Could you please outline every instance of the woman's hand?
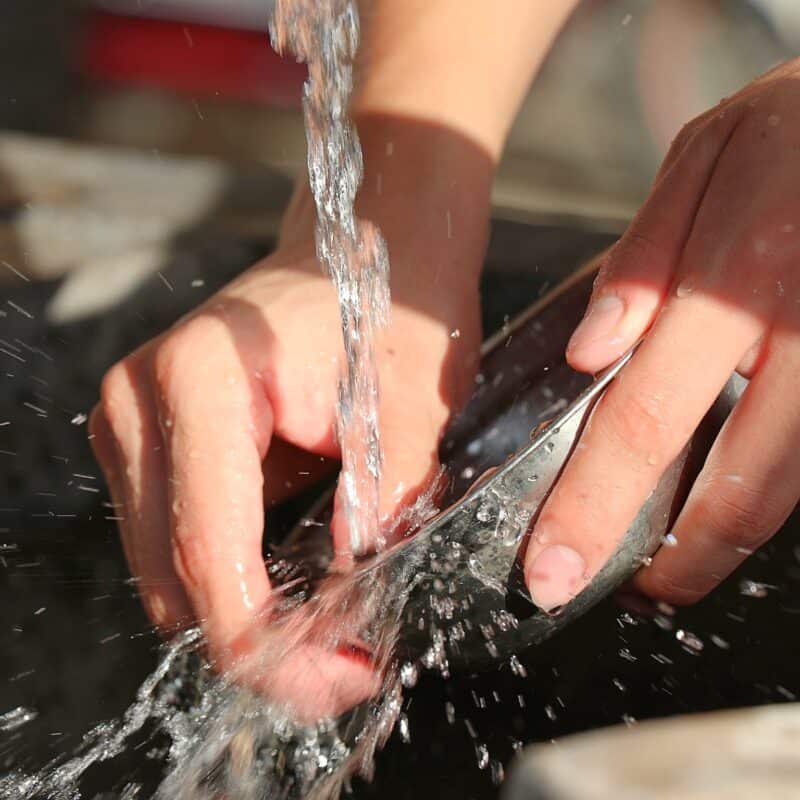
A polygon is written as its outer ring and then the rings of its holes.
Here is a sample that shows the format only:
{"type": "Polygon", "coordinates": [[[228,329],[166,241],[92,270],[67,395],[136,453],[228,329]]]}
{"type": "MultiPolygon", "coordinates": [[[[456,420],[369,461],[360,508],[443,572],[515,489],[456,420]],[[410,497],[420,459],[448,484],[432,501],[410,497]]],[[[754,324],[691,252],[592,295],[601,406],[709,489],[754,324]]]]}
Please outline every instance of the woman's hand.
{"type": "MultiPolygon", "coordinates": [[[[334,431],[338,381],[344,359],[338,302],[314,255],[313,206],[306,191],[300,191],[287,214],[279,248],[169,330],[113,367],[103,381],[100,403],[92,415],[93,444],[117,506],[125,551],[149,617],[163,630],[198,618],[203,626],[212,656],[222,667],[236,668],[271,606],[270,586],[262,557],[264,510],[329,471],[340,455],[334,431]]],[[[447,140],[447,158],[437,151],[448,138],[412,123],[392,127],[390,149],[381,122],[363,122],[362,137],[381,153],[370,159],[359,213],[383,227],[391,256],[393,304],[390,323],[375,342],[381,392],[379,424],[385,458],[380,508],[388,530],[392,516],[421,490],[437,471],[437,445],[451,411],[468,396],[477,364],[480,339],[478,280],[486,240],[491,164],[471,145],[447,140]],[[460,184],[439,173],[460,163],[460,184]]],[[[369,665],[334,652],[321,654],[302,649],[282,656],[264,682],[310,717],[343,710],[376,689],[369,665]]],[[[349,550],[347,531],[333,532],[337,551],[349,550]]]]}
{"type": "Polygon", "coordinates": [[[535,527],[525,559],[526,578],[536,604],[548,611],[565,604],[582,589],[608,559],[668,464],[677,456],[733,371],[750,378],[749,387],[721,432],[673,530],[678,546],[662,548],[635,580],[636,587],[651,597],[682,605],[699,600],[780,528],[800,497],[800,218],[800,61],[793,61],[771,72],[685,127],[673,144],[646,203],[601,268],[587,314],[569,344],[568,359],[576,368],[594,373],[611,363],[648,332],[632,360],[603,398],[535,527]]]}

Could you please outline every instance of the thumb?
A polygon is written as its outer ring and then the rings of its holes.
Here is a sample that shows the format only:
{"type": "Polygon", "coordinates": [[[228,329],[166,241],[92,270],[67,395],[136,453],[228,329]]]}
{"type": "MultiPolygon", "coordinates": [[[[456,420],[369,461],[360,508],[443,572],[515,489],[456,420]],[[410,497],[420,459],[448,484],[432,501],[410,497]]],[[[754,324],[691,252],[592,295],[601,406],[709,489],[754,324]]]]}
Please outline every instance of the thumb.
{"type": "Polygon", "coordinates": [[[393,323],[401,323],[389,343],[383,342],[380,355],[380,397],[378,420],[382,457],[380,481],[372,480],[366,467],[366,438],[350,437],[351,449],[343,447],[346,460],[355,457],[356,470],[347,469],[354,464],[345,464],[337,487],[332,528],[335,551],[342,555],[369,551],[394,543],[424,522],[436,501],[439,488],[437,478],[440,474],[439,445],[452,412],[460,407],[469,395],[477,368],[480,335],[479,326],[462,325],[463,336],[453,338],[450,334],[451,327],[416,321],[412,324],[402,323],[403,309],[393,309],[393,323]],[[352,534],[352,518],[365,512],[365,501],[372,504],[373,510],[361,543],[352,534]]]}
{"type": "Polygon", "coordinates": [[[403,406],[397,403],[381,403],[382,423],[380,427],[380,441],[383,455],[379,481],[368,471],[366,448],[362,445],[346,456],[350,463],[344,464],[335,495],[332,528],[335,552],[342,556],[363,554],[393,544],[405,535],[415,522],[413,504],[429,490],[435,495],[435,479],[439,472],[438,445],[444,421],[440,425],[432,424],[431,416],[418,406],[403,406]]]}

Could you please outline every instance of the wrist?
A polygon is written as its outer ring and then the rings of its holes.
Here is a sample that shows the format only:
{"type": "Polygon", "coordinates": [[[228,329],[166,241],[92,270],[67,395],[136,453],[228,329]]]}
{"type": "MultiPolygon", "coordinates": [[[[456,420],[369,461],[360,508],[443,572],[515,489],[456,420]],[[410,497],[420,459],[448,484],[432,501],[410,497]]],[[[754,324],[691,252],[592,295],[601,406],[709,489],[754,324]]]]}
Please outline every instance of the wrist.
{"type": "MultiPolygon", "coordinates": [[[[388,244],[394,278],[419,280],[423,285],[433,273],[441,288],[457,287],[465,283],[478,284],[489,227],[491,185],[494,173],[494,162],[485,150],[459,133],[422,121],[380,114],[362,113],[355,120],[364,156],[364,175],[355,204],[358,217],[377,225],[388,244]]],[[[280,242],[282,247],[313,245],[317,211],[304,174],[298,181],[281,225],[280,242]]]]}
{"type": "Polygon", "coordinates": [[[435,265],[440,274],[452,271],[457,275],[470,271],[470,278],[477,278],[481,268],[488,233],[491,189],[495,166],[493,159],[480,145],[458,132],[426,121],[405,117],[359,112],[356,122],[364,154],[364,176],[357,200],[357,215],[375,223],[381,230],[389,245],[394,262],[416,261],[419,254],[424,253],[426,262],[435,265]]]}

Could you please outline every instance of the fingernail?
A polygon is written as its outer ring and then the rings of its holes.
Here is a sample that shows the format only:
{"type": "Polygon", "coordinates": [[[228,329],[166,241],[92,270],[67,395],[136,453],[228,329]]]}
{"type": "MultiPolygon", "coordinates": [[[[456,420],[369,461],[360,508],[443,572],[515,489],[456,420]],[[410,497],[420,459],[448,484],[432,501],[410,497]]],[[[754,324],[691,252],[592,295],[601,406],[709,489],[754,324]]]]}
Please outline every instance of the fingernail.
{"type": "Polygon", "coordinates": [[[565,545],[552,545],[544,549],[536,558],[526,572],[526,579],[533,601],[540,609],[549,612],[569,602],[584,588],[587,582],[585,573],[586,565],[580,554],[565,545]]]}
{"type": "Polygon", "coordinates": [[[598,299],[592,304],[587,313],[572,335],[566,349],[572,354],[580,350],[584,357],[593,355],[597,351],[599,359],[604,356],[606,347],[612,343],[625,311],[625,304],[617,295],[607,295],[598,299]]]}

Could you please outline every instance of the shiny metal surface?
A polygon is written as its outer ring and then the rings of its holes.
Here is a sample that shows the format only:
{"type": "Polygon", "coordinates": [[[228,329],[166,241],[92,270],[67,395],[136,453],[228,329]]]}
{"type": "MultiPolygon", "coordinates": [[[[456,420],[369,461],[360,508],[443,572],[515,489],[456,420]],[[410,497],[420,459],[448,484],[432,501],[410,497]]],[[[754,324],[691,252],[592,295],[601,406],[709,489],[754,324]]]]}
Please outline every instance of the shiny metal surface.
{"type": "Polygon", "coordinates": [[[535,517],[577,444],[587,419],[609,385],[620,375],[630,357],[629,353],[593,382],[569,369],[563,355],[568,337],[581,316],[591,291],[593,272],[584,272],[566,282],[488,342],[483,352],[481,377],[474,397],[451,428],[442,446],[442,459],[450,472],[449,507],[411,538],[363,566],[363,573],[386,586],[406,585],[397,648],[402,657],[444,669],[482,669],[552,635],[600,601],[631,576],[659,546],[724,419],[741,392],[742,384],[732,380],[689,444],[668,469],[614,553],[586,589],[555,614],[543,612],[533,604],[524,582],[520,558],[535,517]],[[475,478],[494,466],[497,470],[470,488],[475,478]]]}

